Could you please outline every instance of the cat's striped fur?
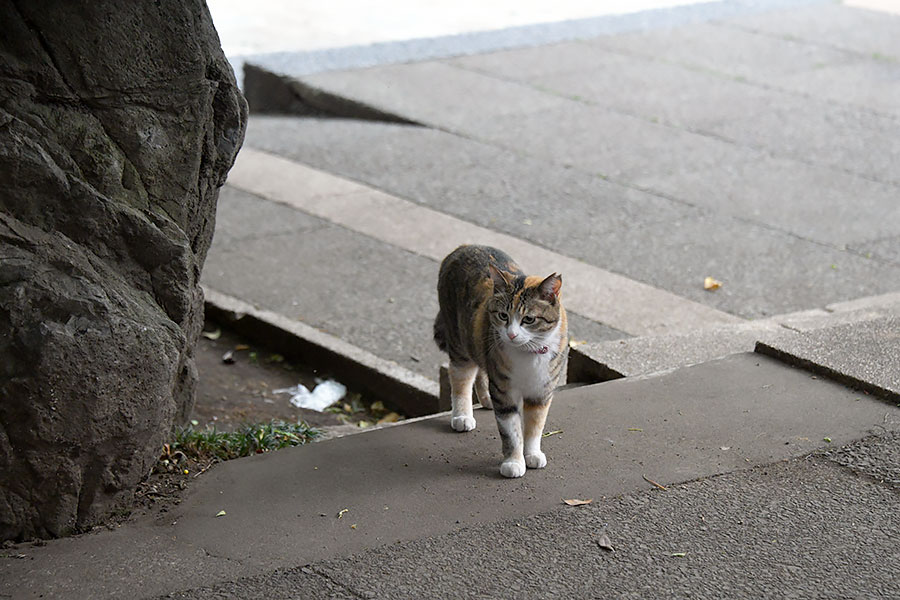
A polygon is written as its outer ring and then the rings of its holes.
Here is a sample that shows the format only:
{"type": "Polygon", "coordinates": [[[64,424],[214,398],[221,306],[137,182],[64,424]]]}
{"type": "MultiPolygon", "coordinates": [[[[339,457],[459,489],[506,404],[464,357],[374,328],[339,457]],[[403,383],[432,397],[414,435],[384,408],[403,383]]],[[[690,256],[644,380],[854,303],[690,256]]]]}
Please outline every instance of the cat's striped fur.
{"type": "Polygon", "coordinates": [[[439,312],[434,323],[434,338],[440,349],[448,353],[452,406],[451,425],[455,431],[469,431],[475,428],[472,401],[473,384],[482,407],[493,408],[502,442],[503,460],[499,471],[506,477],[520,477],[528,468],[544,468],[547,460],[540,447],[543,429],[554,390],[565,366],[568,347],[566,314],[560,300],[561,276],[556,274],[544,278],[525,275],[516,263],[504,252],[487,246],[465,245],[453,251],[442,261],[438,282],[439,312]]]}

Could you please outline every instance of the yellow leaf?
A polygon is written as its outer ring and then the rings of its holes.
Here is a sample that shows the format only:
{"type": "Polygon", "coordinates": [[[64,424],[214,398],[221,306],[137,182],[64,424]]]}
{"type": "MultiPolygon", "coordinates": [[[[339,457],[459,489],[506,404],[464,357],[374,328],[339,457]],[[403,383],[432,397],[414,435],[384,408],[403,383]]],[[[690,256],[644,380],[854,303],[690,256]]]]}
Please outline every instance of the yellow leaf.
{"type": "Polygon", "coordinates": [[[706,277],[704,281],[704,289],[708,291],[714,291],[722,286],[722,282],[711,277],[706,277]]]}
{"type": "Polygon", "coordinates": [[[224,510],[220,510],[216,515],[216,517],[226,516],[226,511],[224,510]]]}
{"type": "Polygon", "coordinates": [[[339,519],[341,519],[346,512],[349,512],[349,509],[345,509],[347,508],[340,510],[336,517],[339,519]]]}
{"type": "Polygon", "coordinates": [[[554,435],[563,433],[563,430],[554,430],[552,431],[544,432],[541,437],[548,437],[554,435]]]}
{"type": "Polygon", "coordinates": [[[593,499],[581,500],[583,499],[566,499],[562,501],[569,506],[575,506],[584,505],[592,503],[593,499]]]}
{"type": "Polygon", "coordinates": [[[390,412],[376,422],[379,424],[389,423],[393,423],[399,421],[401,417],[398,413],[394,412],[390,412]]]}

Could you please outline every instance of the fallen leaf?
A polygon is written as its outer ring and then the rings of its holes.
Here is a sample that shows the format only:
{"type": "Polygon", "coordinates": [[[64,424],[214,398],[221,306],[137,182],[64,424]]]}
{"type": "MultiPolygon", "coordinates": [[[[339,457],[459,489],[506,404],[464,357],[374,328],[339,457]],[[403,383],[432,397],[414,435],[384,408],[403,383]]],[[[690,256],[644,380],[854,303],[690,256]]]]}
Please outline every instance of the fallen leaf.
{"type": "Polygon", "coordinates": [[[612,552],[614,549],[611,544],[611,542],[607,534],[603,533],[597,541],[597,544],[601,549],[612,552]]]}
{"type": "Polygon", "coordinates": [[[347,508],[340,510],[336,517],[339,519],[341,519],[345,513],[349,512],[349,509],[345,509],[347,508]]]}
{"type": "Polygon", "coordinates": [[[225,510],[221,510],[214,516],[219,517],[227,515],[225,510]]]}
{"type": "Polygon", "coordinates": [[[385,412],[386,408],[384,404],[381,400],[377,400],[370,405],[370,410],[375,413],[385,412]]]}
{"type": "Polygon", "coordinates": [[[823,440],[824,441],[827,443],[831,443],[832,441],[833,440],[829,437],[824,437],[823,440]]]}
{"type": "Polygon", "coordinates": [[[570,506],[575,506],[584,505],[592,503],[593,499],[581,500],[583,499],[564,499],[563,502],[570,506]]]}
{"type": "Polygon", "coordinates": [[[238,344],[234,347],[233,351],[242,351],[249,350],[249,346],[245,344],[238,344]]]}
{"type": "Polygon", "coordinates": [[[353,524],[349,527],[354,530],[357,529],[357,524],[353,524]]]}
{"type": "Polygon", "coordinates": [[[554,435],[563,433],[563,430],[553,430],[555,431],[550,431],[542,433],[542,437],[548,437],[554,435]]]}
{"type": "Polygon", "coordinates": [[[633,428],[628,428],[628,431],[635,432],[641,432],[644,430],[641,428],[631,427],[633,428]]]}
{"type": "Polygon", "coordinates": [[[216,340],[220,338],[222,333],[221,329],[217,329],[213,331],[206,331],[202,332],[203,337],[212,340],[216,340]]]}
{"type": "Polygon", "coordinates": [[[377,421],[378,424],[393,423],[399,421],[401,417],[398,413],[394,412],[390,412],[381,418],[377,421]]]}
{"type": "Polygon", "coordinates": [[[570,348],[574,348],[580,345],[583,345],[587,343],[586,341],[582,340],[569,339],[569,346],[570,348]]]}
{"type": "Polygon", "coordinates": [[[367,428],[373,425],[372,424],[372,423],[368,421],[364,420],[357,422],[357,427],[362,428],[367,428]]]}
{"type": "Polygon", "coordinates": [[[711,277],[706,277],[704,280],[704,289],[708,291],[714,291],[722,286],[722,282],[711,277]]]}
{"type": "Polygon", "coordinates": [[[671,554],[672,557],[684,557],[686,556],[686,552],[676,552],[671,554]]]}
{"type": "Polygon", "coordinates": [[[232,364],[235,362],[233,354],[233,350],[228,350],[230,351],[225,352],[222,357],[222,362],[226,364],[232,364]]]}

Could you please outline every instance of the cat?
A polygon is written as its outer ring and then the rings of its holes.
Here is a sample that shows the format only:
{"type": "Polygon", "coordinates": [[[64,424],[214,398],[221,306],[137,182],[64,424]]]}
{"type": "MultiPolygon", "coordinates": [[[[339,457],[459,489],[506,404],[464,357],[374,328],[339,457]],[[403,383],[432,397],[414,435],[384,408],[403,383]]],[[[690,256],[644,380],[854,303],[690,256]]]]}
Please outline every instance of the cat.
{"type": "Polygon", "coordinates": [[[439,311],[434,322],[434,339],[440,349],[448,354],[452,406],[451,427],[460,433],[476,428],[472,399],[473,385],[478,399],[484,408],[493,408],[502,443],[501,475],[511,478],[521,477],[528,468],[544,468],[548,462],[541,448],[542,433],[554,390],[565,367],[568,349],[566,314],[560,299],[562,276],[555,273],[545,278],[525,275],[517,264],[503,251],[487,246],[463,245],[449,254],[441,263],[438,280],[439,311]]]}

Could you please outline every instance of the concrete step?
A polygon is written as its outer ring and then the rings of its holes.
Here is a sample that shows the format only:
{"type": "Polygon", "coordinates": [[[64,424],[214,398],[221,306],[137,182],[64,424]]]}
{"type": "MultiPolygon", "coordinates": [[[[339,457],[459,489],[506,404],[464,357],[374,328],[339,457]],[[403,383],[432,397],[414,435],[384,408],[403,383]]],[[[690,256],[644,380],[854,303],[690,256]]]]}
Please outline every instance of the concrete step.
{"type": "Polygon", "coordinates": [[[632,378],[560,392],[552,407],[546,430],[559,432],[544,439],[549,466],[512,481],[498,476],[499,444],[491,412],[478,411],[479,428],[467,434],[452,433],[446,414],[408,424],[221,464],[198,480],[185,502],[159,522],[130,524],[116,531],[51,542],[43,547],[21,549],[29,564],[28,572],[17,571],[14,585],[9,563],[0,565],[0,593],[25,593],[34,595],[109,598],[135,593],[150,596],[363,552],[388,544],[446,534],[507,519],[522,518],[554,509],[564,498],[609,498],[652,488],[647,478],[663,486],[802,456],[824,446],[848,444],[877,430],[900,429],[900,409],[759,354],[744,353],[650,378],[632,378]]]}
{"type": "MultiPolygon", "coordinates": [[[[836,328],[832,346],[838,354],[847,354],[847,344],[853,337],[839,337],[853,331],[865,332],[868,328],[862,325],[879,322],[883,318],[900,316],[900,293],[890,293],[829,305],[823,308],[776,316],[761,320],[725,325],[714,325],[691,332],[667,335],[643,336],[600,342],[575,343],[570,352],[569,381],[600,381],[656,373],[700,363],[741,352],[753,351],[761,340],[766,341],[767,353],[782,357],[788,354],[776,354],[775,346],[798,349],[804,347],[803,340],[813,338],[805,334],[836,328]]],[[[864,349],[856,343],[857,355],[847,360],[860,364],[865,363],[869,352],[887,358],[895,347],[886,333],[875,344],[865,347],[866,359],[858,354],[864,349]]],[[[884,388],[892,389],[898,386],[882,379],[884,388]]],[[[891,328],[888,324],[881,327],[886,332],[891,328]]],[[[886,368],[883,373],[890,374],[892,369],[886,368]]],[[[810,357],[814,363],[818,357],[810,357]]]]}

